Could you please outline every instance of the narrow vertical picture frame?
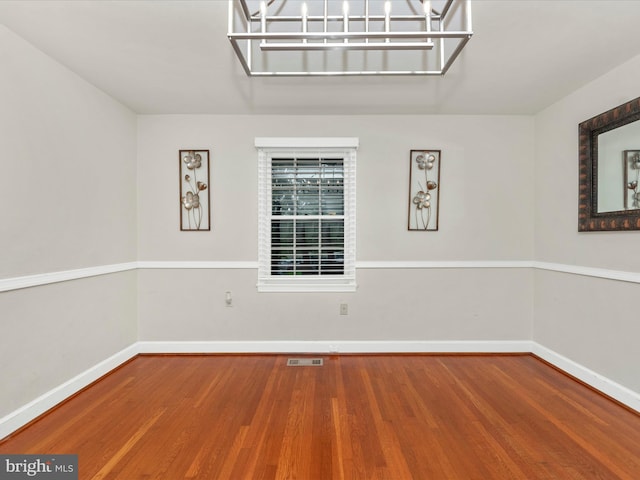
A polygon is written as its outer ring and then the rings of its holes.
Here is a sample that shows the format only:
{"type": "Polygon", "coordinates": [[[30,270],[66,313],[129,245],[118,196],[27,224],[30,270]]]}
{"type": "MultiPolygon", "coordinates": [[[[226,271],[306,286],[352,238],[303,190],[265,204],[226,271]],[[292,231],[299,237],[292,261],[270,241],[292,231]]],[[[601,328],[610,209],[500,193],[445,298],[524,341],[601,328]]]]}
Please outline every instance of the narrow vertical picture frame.
{"type": "Polygon", "coordinates": [[[441,150],[410,150],[410,171],[408,213],[408,231],[438,231],[439,213],[440,172],[441,156],[441,150]]]}
{"type": "Polygon", "coordinates": [[[179,192],[180,210],[180,231],[210,231],[210,202],[209,173],[210,169],[209,156],[209,150],[200,149],[179,150],[179,173],[180,188],[179,192]]]}

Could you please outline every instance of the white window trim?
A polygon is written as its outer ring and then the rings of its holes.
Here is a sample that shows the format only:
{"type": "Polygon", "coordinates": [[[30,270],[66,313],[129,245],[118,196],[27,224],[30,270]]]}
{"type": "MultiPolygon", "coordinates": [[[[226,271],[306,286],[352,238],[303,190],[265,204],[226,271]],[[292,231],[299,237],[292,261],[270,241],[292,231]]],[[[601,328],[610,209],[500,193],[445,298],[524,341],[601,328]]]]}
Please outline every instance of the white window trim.
{"type": "Polygon", "coordinates": [[[353,292],[357,288],[355,274],[356,220],[356,151],[359,145],[359,138],[347,137],[320,138],[306,137],[260,137],[255,139],[255,146],[258,151],[258,217],[259,221],[258,232],[258,280],[257,287],[259,292],[353,292]],[[269,158],[274,155],[295,155],[296,151],[304,153],[321,152],[339,153],[344,155],[345,167],[345,219],[344,232],[345,238],[344,275],[310,276],[271,276],[271,190],[269,158]]]}

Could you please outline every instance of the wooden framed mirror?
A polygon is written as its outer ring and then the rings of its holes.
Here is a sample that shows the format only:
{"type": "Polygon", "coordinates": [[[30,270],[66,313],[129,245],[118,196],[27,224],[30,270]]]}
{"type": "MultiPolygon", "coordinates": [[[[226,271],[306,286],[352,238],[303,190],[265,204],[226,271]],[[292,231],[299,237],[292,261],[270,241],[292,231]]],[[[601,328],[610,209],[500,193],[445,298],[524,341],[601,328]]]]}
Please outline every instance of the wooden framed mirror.
{"type": "Polygon", "coordinates": [[[579,124],[579,197],[578,230],[582,232],[591,231],[609,231],[640,230],[640,156],[633,152],[640,152],[640,98],[637,98],[579,124]]]}

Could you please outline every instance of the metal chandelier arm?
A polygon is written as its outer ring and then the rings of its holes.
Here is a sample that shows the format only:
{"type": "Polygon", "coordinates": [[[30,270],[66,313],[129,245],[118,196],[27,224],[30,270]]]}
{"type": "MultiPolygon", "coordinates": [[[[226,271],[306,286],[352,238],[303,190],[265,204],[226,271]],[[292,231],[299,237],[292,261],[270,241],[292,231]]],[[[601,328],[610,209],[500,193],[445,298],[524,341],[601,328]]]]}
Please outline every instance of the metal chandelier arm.
{"type": "Polygon", "coordinates": [[[267,11],[277,0],[229,0],[229,39],[247,75],[252,76],[316,76],[339,75],[444,75],[472,36],[470,0],[413,0],[398,2],[393,6],[390,0],[384,1],[384,11],[372,11],[370,0],[323,0],[312,4],[316,11],[310,12],[307,2],[296,0],[281,0],[276,11],[267,11]],[[342,2],[342,12],[336,14],[342,2]],[[259,6],[254,14],[248,12],[259,6]]]}

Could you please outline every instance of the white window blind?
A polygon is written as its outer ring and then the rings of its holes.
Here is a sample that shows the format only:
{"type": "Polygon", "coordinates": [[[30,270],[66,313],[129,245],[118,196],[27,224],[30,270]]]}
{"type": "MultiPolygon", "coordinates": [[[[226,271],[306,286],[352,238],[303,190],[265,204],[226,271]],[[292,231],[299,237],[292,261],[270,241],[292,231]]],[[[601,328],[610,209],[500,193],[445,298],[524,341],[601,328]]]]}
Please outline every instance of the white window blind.
{"type": "Polygon", "coordinates": [[[259,155],[259,262],[258,287],[260,291],[355,291],[355,172],[357,139],[256,139],[259,155]]]}

